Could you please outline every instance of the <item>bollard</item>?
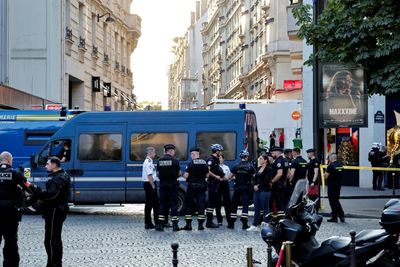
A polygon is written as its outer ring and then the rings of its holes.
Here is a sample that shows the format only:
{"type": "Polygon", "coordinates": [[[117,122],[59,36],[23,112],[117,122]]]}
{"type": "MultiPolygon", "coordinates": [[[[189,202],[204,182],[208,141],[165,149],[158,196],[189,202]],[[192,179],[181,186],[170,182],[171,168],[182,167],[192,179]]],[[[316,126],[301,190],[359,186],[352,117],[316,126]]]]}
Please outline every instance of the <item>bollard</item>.
{"type": "Polygon", "coordinates": [[[356,233],[353,229],[352,231],[350,231],[351,240],[350,245],[351,252],[350,265],[351,263],[350,267],[356,267],[356,255],[355,250],[356,246],[355,237],[356,233]]]}
{"type": "Polygon", "coordinates": [[[173,267],[177,267],[178,265],[178,258],[177,254],[179,246],[179,244],[177,243],[172,243],[171,246],[173,254],[173,258],[172,261],[173,267]]]}
{"type": "Polygon", "coordinates": [[[253,247],[249,246],[247,248],[247,267],[252,267],[253,265],[253,257],[252,248],[253,247]]]}
{"type": "Polygon", "coordinates": [[[291,258],[292,258],[291,248],[293,244],[293,242],[289,241],[284,242],[285,244],[286,261],[286,267],[292,267],[292,262],[291,258]]]}
{"type": "Polygon", "coordinates": [[[394,198],[396,197],[395,190],[395,172],[392,172],[392,194],[394,198]]]}
{"type": "Polygon", "coordinates": [[[267,241],[266,239],[267,245],[267,267],[273,267],[272,264],[272,241],[273,243],[272,237],[273,237],[272,233],[268,233],[267,236],[267,241]]]}

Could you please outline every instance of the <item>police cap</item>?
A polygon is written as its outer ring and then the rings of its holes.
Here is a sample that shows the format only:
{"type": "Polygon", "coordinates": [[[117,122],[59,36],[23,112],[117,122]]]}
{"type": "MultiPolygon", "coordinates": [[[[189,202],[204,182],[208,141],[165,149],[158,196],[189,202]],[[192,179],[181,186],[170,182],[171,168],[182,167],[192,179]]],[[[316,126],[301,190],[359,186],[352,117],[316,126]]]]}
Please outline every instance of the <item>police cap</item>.
{"type": "Polygon", "coordinates": [[[171,144],[166,144],[165,146],[164,144],[164,149],[167,150],[171,149],[175,150],[175,145],[171,144]]]}
{"type": "Polygon", "coordinates": [[[311,148],[305,151],[308,153],[315,153],[315,149],[313,148],[311,148]]]}
{"type": "Polygon", "coordinates": [[[293,150],[289,148],[285,149],[284,148],[284,153],[292,153],[293,150]]]}
{"type": "Polygon", "coordinates": [[[293,152],[301,153],[301,152],[300,148],[296,147],[293,149],[293,152]]]}
{"type": "Polygon", "coordinates": [[[279,152],[283,152],[283,149],[280,147],[273,147],[270,151],[272,152],[279,151],[279,152]]]}
{"type": "Polygon", "coordinates": [[[192,147],[190,150],[190,152],[200,152],[200,148],[196,147],[192,147]]]}

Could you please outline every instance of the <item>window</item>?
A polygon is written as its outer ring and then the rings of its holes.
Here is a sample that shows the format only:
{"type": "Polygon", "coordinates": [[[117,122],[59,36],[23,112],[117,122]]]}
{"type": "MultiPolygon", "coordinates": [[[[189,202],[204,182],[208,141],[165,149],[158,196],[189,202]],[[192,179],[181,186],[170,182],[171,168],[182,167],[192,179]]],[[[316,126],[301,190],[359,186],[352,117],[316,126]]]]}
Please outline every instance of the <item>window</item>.
{"type": "Polygon", "coordinates": [[[85,6],[81,3],[79,3],[79,15],[78,13],[79,17],[79,35],[83,38],[85,38],[84,33],[84,8],[85,6]]]}
{"type": "MultiPolygon", "coordinates": [[[[41,151],[38,157],[38,165],[41,166],[45,166],[47,161],[49,157],[55,156],[59,158],[61,160],[64,154],[65,150],[64,146],[69,146],[69,150],[71,147],[71,140],[67,139],[68,140],[57,140],[50,143],[41,151]]],[[[65,161],[69,161],[70,158],[69,158],[65,161]]]]}
{"type": "Polygon", "coordinates": [[[78,159],[82,161],[122,161],[122,135],[117,133],[97,134],[87,133],[89,134],[82,134],[79,136],[78,153],[78,159]]]}
{"type": "Polygon", "coordinates": [[[93,46],[96,46],[96,28],[97,18],[96,14],[92,13],[92,42],[93,46]]]}
{"type": "Polygon", "coordinates": [[[221,144],[224,148],[223,154],[226,160],[235,160],[237,152],[236,149],[236,132],[201,132],[197,134],[196,139],[196,143],[200,150],[200,154],[203,158],[210,153],[210,148],[212,144],[221,144]]]}
{"type": "Polygon", "coordinates": [[[103,48],[104,54],[107,54],[107,24],[105,21],[103,24],[103,48]]]}
{"type": "Polygon", "coordinates": [[[158,158],[164,154],[164,148],[163,148],[165,144],[174,144],[176,147],[175,153],[176,151],[175,157],[179,160],[187,160],[188,148],[188,133],[135,133],[131,135],[131,144],[130,159],[133,161],[143,161],[146,157],[146,148],[150,146],[155,147],[158,158]]]}

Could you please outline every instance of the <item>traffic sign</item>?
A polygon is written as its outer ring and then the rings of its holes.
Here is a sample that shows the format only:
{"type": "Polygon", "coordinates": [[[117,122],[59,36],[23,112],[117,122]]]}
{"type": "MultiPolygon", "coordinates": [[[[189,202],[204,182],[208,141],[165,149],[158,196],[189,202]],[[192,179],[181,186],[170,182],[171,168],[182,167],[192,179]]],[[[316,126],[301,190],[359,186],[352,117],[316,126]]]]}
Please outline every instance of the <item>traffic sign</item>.
{"type": "Polygon", "coordinates": [[[293,111],[291,114],[292,119],[295,120],[299,120],[301,117],[301,113],[300,112],[296,110],[297,111],[293,111]]]}

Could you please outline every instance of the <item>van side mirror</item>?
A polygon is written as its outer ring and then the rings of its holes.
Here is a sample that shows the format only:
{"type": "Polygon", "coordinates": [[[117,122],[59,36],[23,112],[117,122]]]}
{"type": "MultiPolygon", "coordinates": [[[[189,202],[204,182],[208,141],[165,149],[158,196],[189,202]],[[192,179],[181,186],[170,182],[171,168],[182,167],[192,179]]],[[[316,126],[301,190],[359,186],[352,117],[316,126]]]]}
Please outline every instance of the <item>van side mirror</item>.
{"type": "Polygon", "coordinates": [[[35,154],[31,154],[30,159],[30,164],[32,168],[37,168],[37,163],[35,159],[35,154]]]}

